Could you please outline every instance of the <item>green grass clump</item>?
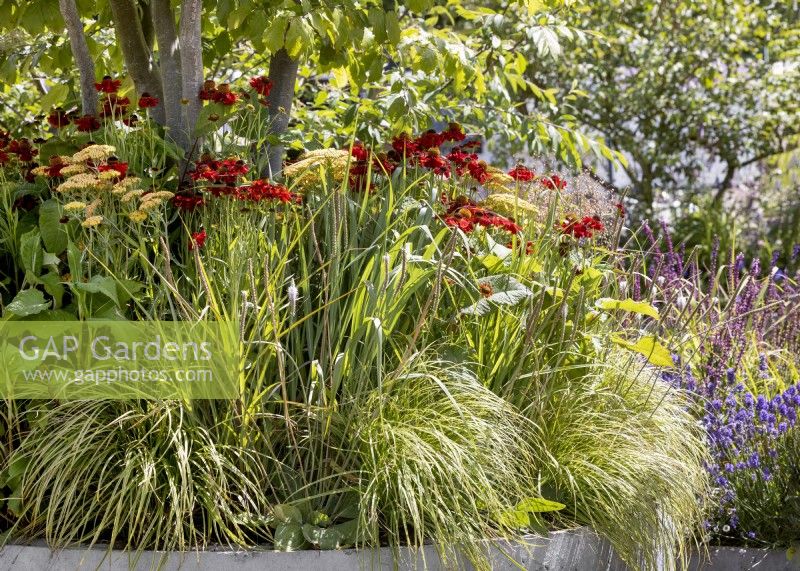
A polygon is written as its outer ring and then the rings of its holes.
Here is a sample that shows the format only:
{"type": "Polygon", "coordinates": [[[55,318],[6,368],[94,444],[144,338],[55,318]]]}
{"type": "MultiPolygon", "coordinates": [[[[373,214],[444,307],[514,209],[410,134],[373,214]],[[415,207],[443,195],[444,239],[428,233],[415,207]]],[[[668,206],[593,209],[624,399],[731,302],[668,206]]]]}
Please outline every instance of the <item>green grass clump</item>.
{"type": "Polygon", "coordinates": [[[419,547],[426,541],[436,543],[444,554],[450,547],[460,547],[475,564],[484,563],[478,543],[485,538],[506,537],[513,534],[501,516],[531,492],[535,484],[528,474],[535,463],[525,443],[525,435],[531,428],[512,406],[483,387],[468,370],[444,363],[422,361],[387,380],[382,391],[376,392],[358,407],[356,426],[362,477],[359,487],[361,526],[374,541],[387,536],[391,545],[406,544],[419,547]]]}
{"type": "Polygon", "coordinates": [[[707,477],[702,465],[707,453],[701,431],[689,411],[685,396],[637,366],[615,360],[580,380],[555,377],[541,390],[541,398],[528,412],[538,429],[535,445],[537,455],[547,459],[542,471],[543,490],[554,492],[554,498],[566,504],[565,521],[590,526],[599,534],[609,539],[620,556],[634,568],[655,568],[660,564],[670,568],[686,558],[703,516],[702,498],[707,487],[707,477]]]}
{"type": "Polygon", "coordinates": [[[12,459],[27,465],[22,484],[24,508],[21,514],[22,533],[30,537],[43,536],[53,547],[108,542],[110,548],[181,550],[197,549],[212,543],[243,545],[256,540],[259,533],[254,514],[268,514],[270,470],[255,448],[227,444],[226,425],[216,425],[209,415],[172,402],[73,402],[40,410],[36,421],[12,459]]]}

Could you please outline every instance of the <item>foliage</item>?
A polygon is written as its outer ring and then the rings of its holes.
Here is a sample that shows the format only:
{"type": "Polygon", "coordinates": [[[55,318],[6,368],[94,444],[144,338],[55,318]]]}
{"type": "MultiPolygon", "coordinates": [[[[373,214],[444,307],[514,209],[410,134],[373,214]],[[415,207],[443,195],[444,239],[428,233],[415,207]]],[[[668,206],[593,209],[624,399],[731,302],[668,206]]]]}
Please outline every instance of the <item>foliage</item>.
{"type": "Polygon", "coordinates": [[[539,75],[563,93],[579,89],[592,95],[573,101],[577,121],[630,157],[621,180],[629,179],[633,187],[632,196],[641,202],[643,212],[659,203],[713,190],[717,202],[731,186],[738,170],[797,146],[798,103],[794,93],[798,71],[798,14],[796,6],[781,1],[694,2],[678,0],[667,2],[607,0],[570,12],[566,22],[576,27],[595,30],[604,36],[572,48],[570,59],[557,60],[539,75]]]}

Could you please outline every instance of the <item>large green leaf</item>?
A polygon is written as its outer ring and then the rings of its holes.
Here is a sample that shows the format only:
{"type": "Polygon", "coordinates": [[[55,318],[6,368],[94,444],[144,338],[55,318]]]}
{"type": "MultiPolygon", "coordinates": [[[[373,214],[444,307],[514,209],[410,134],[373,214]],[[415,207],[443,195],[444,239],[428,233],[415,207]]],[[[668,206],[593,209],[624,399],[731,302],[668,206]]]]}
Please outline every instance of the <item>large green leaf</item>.
{"type": "Polygon", "coordinates": [[[44,252],[41,246],[41,237],[38,229],[33,229],[22,236],[20,242],[20,260],[23,268],[29,272],[34,276],[38,277],[42,267],[44,256],[44,252]]]}
{"type": "Polygon", "coordinates": [[[59,203],[53,198],[42,203],[39,208],[39,227],[42,239],[47,251],[56,254],[63,252],[66,248],[68,243],[68,236],[66,230],[65,225],[61,223],[62,211],[59,203]]]}
{"type": "Polygon", "coordinates": [[[277,525],[274,536],[274,546],[277,551],[294,551],[305,548],[307,545],[300,523],[281,523],[277,525]]]}
{"type": "Polygon", "coordinates": [[[50,308],[50,302],[46,301],[42,292],[36,289],[27,289],[20,291],[6,307],[6,312],[18,316],[23,317],[40,313],[50,308]]]}

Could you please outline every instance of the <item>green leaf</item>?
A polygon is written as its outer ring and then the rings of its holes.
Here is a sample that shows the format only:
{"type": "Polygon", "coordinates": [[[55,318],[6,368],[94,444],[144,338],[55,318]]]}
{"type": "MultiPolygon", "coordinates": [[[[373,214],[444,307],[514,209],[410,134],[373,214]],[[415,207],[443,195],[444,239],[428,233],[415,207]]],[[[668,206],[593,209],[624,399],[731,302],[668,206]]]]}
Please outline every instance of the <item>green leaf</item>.
{"type": "Polygon", "coordinates": [[[564,509],[566,507],[564,504],[542,498],[532,497],[527,497],[517,504],[516,509],[525,511],[526,512],[539,513],[557,511],[564,509]]]}
{"type": "Polygon", "coordinates": [[[42,292],[36,289],[28,289],[19,292],[14,298],[6,307],[6,312],[21,317],[37,314],[50,308],[50,302],[46,301],[42,292]]]}
{"type": "Polygon", "coordinates": [[[298,507],[287,504],[278,504],[273,507],[273,514],[276,522],[285,523],[290,523],[301,524],[303,519],[302,513],[298,507]]]}
{"type": "Polygon", "coordinates": [[[38,276],[41,270],[44,257],[44,252],[41,246],[41,237],[38,229],[35,228],[22,236],[20,243],[20,260],[24,269],[28,271],[34,276],[38,276]]]}
{"type": "Polygon", "coordinates": [[[274,536],[274,546],[277,551],[293,551],[305,548],[307,544],[303,531],[299,523],[281,523],[277,525],[274,536]]]}
{"type": "Polygon", "coordinates": [[[611,336],[611,340],[616,344],[645,356],[651,364],[661,367],[673,367],[674,365],[670,351],[653,336],[644,336],[634,343],[626,340],[619,335],[616,334],[611,336]]]}
{"type": "Polygon", "coordinates": [[[94,275],[89,282],[74,282],[71,284],[73,288],[91,293],[101,293],[110,299],[118,306],[120,305],[117,293],[117,282],[113,277],[94,275]]]}
{"type": "Polygon", "coordinates": [[[59,254],[66,249],[68,241],[68,236],[64,225],[60,221],[62,215],[62,211],[59,203],[53,198],[42,203],[39,208],[39,228],[46,250],[55,254],[59,254]]]}
{"type": "Polygon", "coordinates": [[[627,298],[623,300],[619,300],[611,298],[599,298],[596,303],[596,307],[606,310],[620,310],[649,316],[659,321],[660,316],[657,308],[646,302],[642,301],[635,301],[631,298],[627,298]]]}

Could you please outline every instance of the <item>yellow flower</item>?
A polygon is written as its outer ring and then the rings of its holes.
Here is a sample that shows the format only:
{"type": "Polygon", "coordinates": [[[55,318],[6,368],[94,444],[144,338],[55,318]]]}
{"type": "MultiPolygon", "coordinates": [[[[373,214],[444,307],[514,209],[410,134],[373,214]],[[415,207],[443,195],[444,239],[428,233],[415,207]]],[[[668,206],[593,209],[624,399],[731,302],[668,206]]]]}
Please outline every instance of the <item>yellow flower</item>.
{"type": "Polygon", "coordinates": [[[487,169],[488,179],[482,184],[486,188],[498,192],[507,191],[509,186],[513,184],[514,180],[512,177],[496,167],[489,166],[487,169]]]}
{"type": "Polygon", "coordinates": [[[90,188],[96,185],[98,181],[92,174],[82,173],[72,176],[59,185],[56,189],[57,192],[66,192],[90,188]]]}
{"type": "Polygon", "coordinates": [[[159,198],[151,198],[149,194],[143,198],[143,199],[138,208],[143,211],[148,212],[154,209],[162,204],[163,200],[159,198]]]}
{"type": "Polygon", "coordinates": [[[85,228],[97,227],[105,219],[101,216],[97,215],[95,216],[90,216],[83,221],[81,225],[85,228]]]}
{"type": "Polygon", "coordinates": [[[47,176],[49,168],[49,166],[40,166],[31,170],[31,173],[38,176],[47,176]]]}
{"type": "Polygon", "coordinates": [[[85,173],[89,170],[87,166],[83,164],[69,164],[69,165],[61,169],[61,176],[71,176],[79,174],[85,173]]]}
{"type": "Polygon", "coordinates": [[[121,194],[127,191],[127,189],[137,186],[141,181],[141,179],[137,177],[128,177],[120,181],[115,184],[112,191],[115,194],[121,194]]]}
{"type": "Polygon", "coordinates": [[[153,192],[147,195],[147,199],[169,200],[175,196],[173,192],[167,191],[156,191],[158,192],[153,192]]]}
{"type": "Polygon", "coordinates": [[[121,198],[121,202],[125,203],[129,202],[135,198],[140,196],[145,192],[141,189],[135,189],[129,191],[121,198]]]}
{"type": "Polygon", "coordinates": [[[87,206],[85,202],[77,201],[73,201],[65,204],[64,209],[65,212],[79,212],[85,210],[87,206]]]}
{"type": "Polygon", "coordinates": [[[118,172],[114,170],[108,170],[110,171],[105,171],[98,174],[98,179],[105,181],[112,181],[116,179],[120,176],[118,172]]]}
{"type": "Polygon", "coordinates": [[[97,161],[106,159],[116,152],[116,148],[109,145],[91,145],[79,151],[72,156],[72,160],[76,162],[97,161]]]}
{"type": "Polygon", "coordinates": [[[492,194],[487,197],[484,202],[485,206],[494,211],[505,216],[516,217],[535,217],[539,215],[539,210],[535,204],[509,193],[500,193],[498,194],[492,194]]]}
{"type": "Polygon", "coordinates": [[[92,216],[100,205],[103,203],[100,199],[97,199],[93,201],[86,207],[85,212],[86,216],[92,216]]]}
{"type": "Polygon", "coordinates": [[[141,210],[137,210],[128,214],[129,219],[135,223],[140,223],[144,221],[147,217],[147,213],[141,210]]]}

